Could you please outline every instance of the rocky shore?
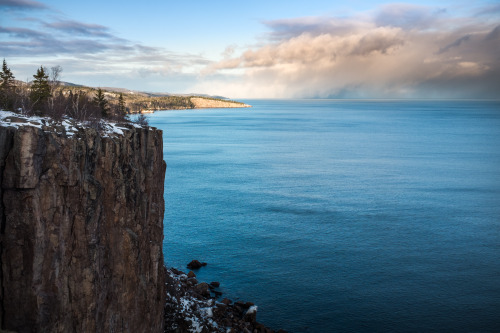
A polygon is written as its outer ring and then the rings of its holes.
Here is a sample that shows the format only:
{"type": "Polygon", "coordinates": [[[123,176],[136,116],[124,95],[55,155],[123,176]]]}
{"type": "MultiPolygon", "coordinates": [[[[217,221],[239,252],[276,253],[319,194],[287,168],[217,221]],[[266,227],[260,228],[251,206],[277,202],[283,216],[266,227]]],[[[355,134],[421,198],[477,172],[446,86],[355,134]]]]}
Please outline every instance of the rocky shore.
{"type": "MultiPolygon", "coordinates": [[[[219,290],[219,282],[199,282],[191,269],[187,274],[174,268],[169,268],[167,272],[167,296],[165,312],[165,332],[174,332],[178,333],[191,332],[205,333],[212,332],[237,333],[287,333],[283,330],[275,331],[258,322],[256,318],[258,307],[252,302],[233,301],[227,298],[221,298],[222,294],[219,290]]],[[[191,263],[187,265],[195,270],[207,264],[198,262],[202,266],[191,263]]]]}

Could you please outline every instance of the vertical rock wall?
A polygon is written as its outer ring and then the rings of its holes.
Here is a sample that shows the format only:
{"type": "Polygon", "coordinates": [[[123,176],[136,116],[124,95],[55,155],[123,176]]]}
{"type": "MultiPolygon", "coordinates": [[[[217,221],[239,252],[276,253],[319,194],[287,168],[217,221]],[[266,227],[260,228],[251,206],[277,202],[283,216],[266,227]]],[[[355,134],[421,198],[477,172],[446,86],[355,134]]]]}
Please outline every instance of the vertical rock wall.
{"type": "Polygon", "coordinates": [[[33,127],[24,126],[17,128],[0,126],[0,261],[0,328],[21,332],[162,332],[165,295],[165,271],[162,251],[164,202],[163,195],[165,164],[163,160],[162,133],[154,129],[131,127],[122,134],[104,137],[91,128],[81,129],[72,137],[33,127]]]}

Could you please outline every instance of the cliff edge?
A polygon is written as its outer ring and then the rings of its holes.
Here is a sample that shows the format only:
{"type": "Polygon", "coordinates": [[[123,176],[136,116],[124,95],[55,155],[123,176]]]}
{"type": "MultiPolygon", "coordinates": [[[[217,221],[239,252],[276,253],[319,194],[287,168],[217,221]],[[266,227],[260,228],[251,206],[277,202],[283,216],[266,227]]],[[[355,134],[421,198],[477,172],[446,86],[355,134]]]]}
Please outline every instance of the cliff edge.
{"type": "Polygon", "coordinates": [[[163,160],[162,132],[153,128],[124,125],[107,134],[92,128],[48,123],[47,119],[25,120],[13,116],[0,122],[0,329],[24,332],[162,332],[164,328],[164,315],[166,274],[162,252],[164,203],[163,190],[166,164],[163,160]]]}
{"type": "Polygon", "coordinates": [[[243,103],[238,102],[221,100],[217,99],[200,97],[190,97],[190,100],[193,104],[195,109],[204,108],[244,108],[251,107],[250,105],[243,103]]]}

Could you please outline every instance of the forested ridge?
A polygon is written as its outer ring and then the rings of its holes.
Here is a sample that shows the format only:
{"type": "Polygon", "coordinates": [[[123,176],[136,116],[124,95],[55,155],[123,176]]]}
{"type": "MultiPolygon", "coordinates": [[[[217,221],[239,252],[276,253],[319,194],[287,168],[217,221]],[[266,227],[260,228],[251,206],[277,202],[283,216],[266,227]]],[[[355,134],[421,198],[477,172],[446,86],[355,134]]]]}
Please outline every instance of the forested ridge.
{"type": "Polygon", "coordinates": [[[197,107],[190,98],[211,100],[231,103],[244,106],[246,104],[221,98],[192,95],[176,95],[141,92],[118,88],[97,88],[78,85],[61,81],[62,68],[58,65],[49,69],[42,66],[38,68],[31,81],[24,82],[17,80],[4,59],[0,76],[0,109],[21,112],[28,115],[45,115],[57,118],[68,116],[83,120],[106,118],[121,120],[128,114],[160,110],[193,109],[197,107]]]}

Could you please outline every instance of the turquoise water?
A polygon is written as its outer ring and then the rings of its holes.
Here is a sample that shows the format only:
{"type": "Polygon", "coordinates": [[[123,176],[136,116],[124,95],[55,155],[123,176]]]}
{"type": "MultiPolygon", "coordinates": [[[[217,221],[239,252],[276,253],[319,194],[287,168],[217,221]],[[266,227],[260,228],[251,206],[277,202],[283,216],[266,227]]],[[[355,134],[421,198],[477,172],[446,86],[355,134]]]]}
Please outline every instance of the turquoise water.
{"type": "Polygon", "coordinates": [[[168,164],[165,183],[164,255],[167,265],[187,271],[186,264],[193,259],[208,262],[197,274],[200,281],[220,281],[225,297],[255,302],[259,306],[258,320],[274,328],[283,328],[292,332],[344,332],[433,331],[487,332],[500,331],[500,103],[471,101],[344,101],[322,100],[247,100],[254,108],[158,112],[150,116],[150,124],[164,130],[164,158],[168,164]]]}

